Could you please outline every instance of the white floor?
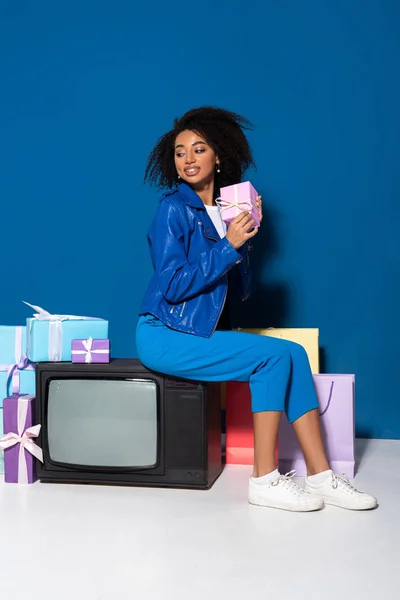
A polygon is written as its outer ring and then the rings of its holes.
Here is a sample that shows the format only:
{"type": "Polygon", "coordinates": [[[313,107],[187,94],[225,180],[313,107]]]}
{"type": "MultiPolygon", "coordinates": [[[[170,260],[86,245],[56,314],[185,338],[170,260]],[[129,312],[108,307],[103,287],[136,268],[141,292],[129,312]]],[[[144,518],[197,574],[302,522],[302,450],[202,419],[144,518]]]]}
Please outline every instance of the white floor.
{"type": "Polygon", "coordinates": [[[6,600],[78,600],[133,599],[143,600],[256,599],[362,600],[398,598],[400,559],[400,441],[359,440],[357,450],[361,460],[356,486],[378,496],[381,506],[373,512],[358,513],[327,507],[318,513],[300,514],[249,506],[245,498],[249,467],[228,466],[211,490],[207,491],[37,484],[30,487],[0,483],[0,596],[6,600]]]}

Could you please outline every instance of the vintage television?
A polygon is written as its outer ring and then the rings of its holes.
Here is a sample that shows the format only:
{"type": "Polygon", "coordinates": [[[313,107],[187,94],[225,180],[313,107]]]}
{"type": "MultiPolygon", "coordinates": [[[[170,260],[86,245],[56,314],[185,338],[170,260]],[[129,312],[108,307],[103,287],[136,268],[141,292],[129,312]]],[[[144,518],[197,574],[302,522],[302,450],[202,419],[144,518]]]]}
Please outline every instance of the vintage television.
{"type": "Polygon", "coordinates": [[[43,451],[43,463],[37,462],[37,477],[43,482],[56,482],[183,487],[209,489],[221,472],[221,384],[198,382],[172,378],[148,370],[136,359],[116,359],[107,364],[39,363],[36,368],[36,423],[42,425],[38,443],[43,451]]]}

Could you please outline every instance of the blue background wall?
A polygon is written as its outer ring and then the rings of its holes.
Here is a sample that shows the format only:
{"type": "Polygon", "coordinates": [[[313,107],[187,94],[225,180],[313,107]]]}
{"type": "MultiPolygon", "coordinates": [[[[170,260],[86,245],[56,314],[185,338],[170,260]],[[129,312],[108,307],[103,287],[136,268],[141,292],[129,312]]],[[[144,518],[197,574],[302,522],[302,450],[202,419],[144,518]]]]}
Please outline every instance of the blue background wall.
{"type": "Polygon", "coordinates": [[[357,433],[363,436],[400,438],[400,413],[397,344],[399,337],[399,205],[400,183],[399,156],[400,122],[399,114],[400,4],[394,0],[279,1],[271,0],[207,0],[189,5],[173,0],[141,3],[82,0],[69,2],[3,0],[0,6],[0,129],[1,277],[0,312],[2,324],[20,323],[30,314],[22,299],[53,311],[108,317],[114,355],[135,356],[134,335],[137,309],[151,271],[144,237],[158,200],[157,192],[141,185],[147,155],[159,135],[169,128],[174,117],[195,106],[210,103],[244,113],[257,127],[250,135],[259,170],[249,175],[264,197],[267,215],[258,239],[258,295],[237,317],[239,325],[319,327],[326,371],[357,373],[357,433]]]}

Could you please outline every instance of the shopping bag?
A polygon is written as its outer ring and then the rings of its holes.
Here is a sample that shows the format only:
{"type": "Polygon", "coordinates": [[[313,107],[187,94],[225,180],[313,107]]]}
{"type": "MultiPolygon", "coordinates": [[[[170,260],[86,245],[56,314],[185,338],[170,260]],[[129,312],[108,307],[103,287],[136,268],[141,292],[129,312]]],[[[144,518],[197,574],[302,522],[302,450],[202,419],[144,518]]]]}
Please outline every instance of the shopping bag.
{"type": "MultiPolygon", "coordinates": [[[[354,410],[355,376],[350,374],[320,374],[313,376],[319,404],[321,428],[327,457],[333,471],[346,474],[350,478],[354,478],[355,468],[355,425],[354,410]]],[[[295,469],[298,476],[306,475],[306,465],[292,425],[288,421],[283,413],[278,437],[279,443],[279,467],[282,473],[295,469]]]]}
{"type": "Polygon", "coordinates": [[[319,328],[255,328],[247,329],[239,328],[237,331],[256,334],[283,339],[297,343],[303,346],[308,356],[311,369],[314,374],[319,373],[319,328]]]}
{"type": "MultiPolygon", "coordinates": [[[[251,396],[249,382],[242,382],[228,381],[226,384],[226,464],[254,465],[254,446],[253,423],[253,416],[251,408],[251,396]]],[[[276,451],[276,464],[278,464],[278,445],[276,451]]]]}

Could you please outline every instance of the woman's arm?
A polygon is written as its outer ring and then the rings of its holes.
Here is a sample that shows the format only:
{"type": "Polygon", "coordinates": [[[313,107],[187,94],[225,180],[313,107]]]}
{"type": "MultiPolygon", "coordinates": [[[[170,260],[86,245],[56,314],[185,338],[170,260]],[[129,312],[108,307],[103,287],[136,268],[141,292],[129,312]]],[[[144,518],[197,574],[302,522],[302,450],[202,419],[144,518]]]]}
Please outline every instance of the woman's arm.
{"type": "Polygon", "coordinates": [[[187,300],[201,293],[243,259],[238,251],[234,249],[230,242],[225,237],[214,244],[213,248],[199,254],[195,262],[189,262],[185,252],[182,229],[180,225],[178,212],[175,206],[165,199],[160,204],[156,217],[152,225],[149,237],[155,270],[158,277],[160,288],[165,298],[172,303],[179,303],[187,300]]]}

